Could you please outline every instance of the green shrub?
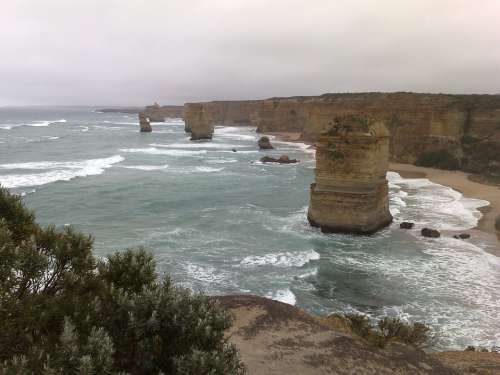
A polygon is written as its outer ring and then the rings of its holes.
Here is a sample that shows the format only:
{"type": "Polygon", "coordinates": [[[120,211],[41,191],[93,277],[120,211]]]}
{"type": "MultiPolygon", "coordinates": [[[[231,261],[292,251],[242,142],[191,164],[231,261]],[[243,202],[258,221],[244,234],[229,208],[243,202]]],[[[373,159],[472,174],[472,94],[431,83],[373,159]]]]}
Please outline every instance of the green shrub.
{"type": "Polygon", "coordinates": [[[386,317],[380,320],[374,327],[366,315],[358,314],[347,314],[343,316],[349,321],[350,328],[353,333],[361,337],[374,345],[382,348],[392,341],[397,341],[419,348],[424,346],[430,341],[430,328],[426,325],[422,323],[407,323],[403,322],[398,318],[390,318],[386,317]]]}
{"type": "Polygon", "coordinates": [[[415,164],[418,166],[429,167],[448,170],[456,170],[460,168],[460,161],[448,151],[443,149],[443,150],[432,151],[424,153],[420,155],[415,164]]]}
{"type": "Polygon", "coordinates": [[[142,249],[130,249],[98,261],[92,254],[92,238],[68,228],[60,231],[53,226],[42,228],[35,223],[33,215],[25,209],[18,197],[10,195],[6,190],[0,190],[0,331],[0,374],[37,374],[215,374],[243,374],[245,370],[236,350],[224,336],[224,331],[231,326],[231,318],[213,299],[175,286],[168,277],[158,281],[153,256],[142,249]]]}

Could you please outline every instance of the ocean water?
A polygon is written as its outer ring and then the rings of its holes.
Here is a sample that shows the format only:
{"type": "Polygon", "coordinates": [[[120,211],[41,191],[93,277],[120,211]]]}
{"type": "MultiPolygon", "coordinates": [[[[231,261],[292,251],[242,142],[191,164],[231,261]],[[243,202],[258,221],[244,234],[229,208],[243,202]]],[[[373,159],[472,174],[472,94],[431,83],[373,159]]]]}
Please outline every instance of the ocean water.
{"type": "Polygon", "coordinates": [[[185,133],[183,121],[175,118],[153,126],[153,134],[140,134],[135,115],[97,113],[94,108],[0,108],[0,184],[21,195],[42,224],[71,225],[94,236],[96,255],[101,256],[127,247],[144,246],[154,253],[161,273],[169,273],[178,282],[194,290],[211,294],[252,293],[276,299],[321,314],[343,311],[368,313],[373,319],[386,315],[430,324],[437,335],[437,349],[462,349],[467,345],[500,346],[500,259],[485,251],[487,244],[476,238],[466,241],[456,240],[447,235],[437,239],[422,238],[418,231],[425,225],[446,231],[471,229],[481,216],[477,209],[489,202],[463,197],[459,192],[423,179],[406,179],[389,171],[391,211],[395,217],[394,224],[372,236],[326,235],[309,226],[306,219],[309,185],[313,180],[314,152],[302,144],[273,141],[277,150],[262,153],[256,146],[258,136],[253,128],[217,127],[212,142],[191,142],[185,133]],[[295,165],[262,164],[257,160],[265,154],[279,155],[285,153],[301,162],[295,165]],[[400,221],[415,221],[416,229],[408,231],[399,230],[400,221]]]}

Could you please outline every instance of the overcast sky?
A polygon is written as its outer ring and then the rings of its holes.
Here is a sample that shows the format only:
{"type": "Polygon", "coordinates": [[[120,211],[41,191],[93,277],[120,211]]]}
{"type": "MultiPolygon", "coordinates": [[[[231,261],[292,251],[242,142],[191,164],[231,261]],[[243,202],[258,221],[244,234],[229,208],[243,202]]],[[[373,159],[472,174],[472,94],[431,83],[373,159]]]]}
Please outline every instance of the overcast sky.
{"type": "Polygon", "coordinates": [[[313,95],[328,92],[365,91],[403,91],[469,93],[500,93],[500,0],[3,0],[0,9],[0,105],[51,104],[140,105],[156,101],[175,104],[198,100],[262,98],[274,96],[313,95]]]}

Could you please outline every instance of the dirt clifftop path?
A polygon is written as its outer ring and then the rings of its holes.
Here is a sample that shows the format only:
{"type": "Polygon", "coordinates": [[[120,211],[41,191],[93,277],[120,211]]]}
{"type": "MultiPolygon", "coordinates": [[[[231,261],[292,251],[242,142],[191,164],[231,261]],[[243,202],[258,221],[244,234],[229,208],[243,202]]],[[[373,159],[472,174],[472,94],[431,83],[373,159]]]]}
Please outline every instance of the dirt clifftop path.
{"type": "MultiPolygon", "coordinates": [[[[270,375],[285,374],[289,375],[344,374],[370,375],[399,374],[496,374],[500,372],[486,372],[473,366],[461,364],[459,370],[446,366],[435,356],[402,344],[394,343],[383,349],[379,349],[350,333],[346,327],[309,314],[293,306],[256,296],[224,296],[218,298],[223,306],[235,316],[234,325],[228,333],[232,342],[238,347],[250,375],[270,375]]],[[[498,359],[500,365],[500,355],[495,353],[475,353],[479,354],[490,354],[488,371],[495,371],[490,358],[498,359]]],[[[473,362],[474,357],[467,359],[469,364],[473,362]]],[[[455,352],[459,355],[466,352],[455,352]]]]}

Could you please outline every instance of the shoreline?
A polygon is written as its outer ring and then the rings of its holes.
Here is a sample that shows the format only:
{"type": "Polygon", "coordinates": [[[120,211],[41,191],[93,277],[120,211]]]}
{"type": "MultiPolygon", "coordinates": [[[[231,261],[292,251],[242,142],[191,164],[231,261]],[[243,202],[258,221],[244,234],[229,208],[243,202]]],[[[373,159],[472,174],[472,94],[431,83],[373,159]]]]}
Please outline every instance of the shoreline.
{"type": "MultiPolygon", "coordinates": [[[[472,233],[473,236],[484,241],[488,248],[487,251],[495,255],[500,256],[500,232],[495,229],[495,220],[500,214],[500,186],[489,185],[470,180],[468,173],[460,171],[450,171],[399,163],[389,162],[389,170],[398,173],[405,178],[426,178],[435,183],[449,187],[461,193],[466,197],[488,201],[489,205],[477,209],[483,214],[478,222],[477,226],[467,231],[472,233]]],[[[315,144],[302,140],[301,133],[293,132],[270,132],[265,134],[270,135],[281,141],[290,142],[297,142],[309,144],[312,149],[315,144]]]]}

